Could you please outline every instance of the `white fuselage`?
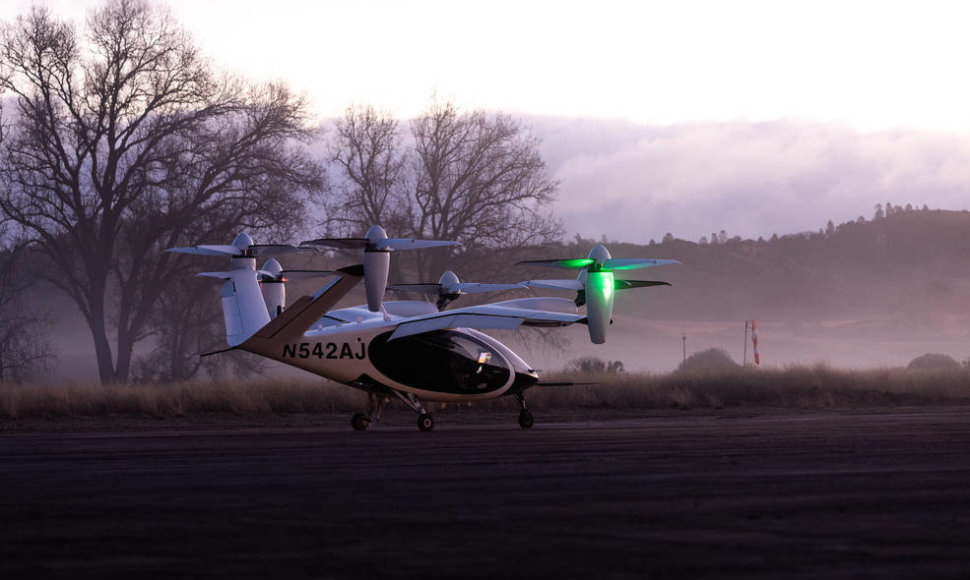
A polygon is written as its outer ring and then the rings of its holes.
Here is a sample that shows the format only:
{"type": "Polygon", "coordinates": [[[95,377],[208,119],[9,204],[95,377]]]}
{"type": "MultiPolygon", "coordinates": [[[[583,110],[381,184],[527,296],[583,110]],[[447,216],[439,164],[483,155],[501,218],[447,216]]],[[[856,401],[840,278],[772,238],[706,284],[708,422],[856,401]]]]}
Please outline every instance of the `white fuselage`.
{"type": "MultiPolygon", "coordinates": [[[[275,352],[258,353],[338,382],[369,390],[385,387],[434,401],[459,401],[488,399],[506,395],[515,385],[524,388],[538,381],[535,371],[506,346],[490,336],[473,329],[455,328],[388,340],[394,328],[394,316],[371,312],[365,307],[331,311],[299,339],[274,345],[275,352]]],[[[406,302],[398,310],[409,310],[406,302]]]]}

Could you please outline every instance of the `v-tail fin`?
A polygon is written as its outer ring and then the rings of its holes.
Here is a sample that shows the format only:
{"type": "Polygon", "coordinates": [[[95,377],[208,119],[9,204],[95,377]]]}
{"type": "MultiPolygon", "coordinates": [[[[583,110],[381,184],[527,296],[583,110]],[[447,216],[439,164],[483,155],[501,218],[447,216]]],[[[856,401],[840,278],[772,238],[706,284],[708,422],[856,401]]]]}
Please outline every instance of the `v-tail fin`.
{"type": "Polygon", "coordinates": [[[236,270],[225,273],[227,279],[222,288],[222,304],[226,328],[227,342],[232,347],[238,346],[267,324],[270,319],[262,293],[255,272],[251,270],[236,270]]]}
{"type": "Polygon", "coordinates": [[[259,329],[241,345],[242,349],[272,357],[277,350],[276,345],[297,340],[308,330],[311,325],[335,306],[364,276],[364,270],[362,264],[336,270],[337,276],[313,296],[302,296],[271,321],[259,329]]]}

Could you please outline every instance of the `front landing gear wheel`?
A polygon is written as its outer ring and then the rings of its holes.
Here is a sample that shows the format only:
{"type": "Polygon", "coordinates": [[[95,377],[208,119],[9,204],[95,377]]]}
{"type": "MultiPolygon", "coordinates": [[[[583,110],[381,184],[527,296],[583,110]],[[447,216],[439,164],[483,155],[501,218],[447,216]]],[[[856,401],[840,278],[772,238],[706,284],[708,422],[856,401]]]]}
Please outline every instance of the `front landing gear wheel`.
{"type": "Polygon", "coordinates": [[[357,413],[352,416],[351,424],[354,430],[359,431],[366,430],[370,423],[370,419],[362,413],[357,413]]]}
{"type": "Polygon", "coordinates": [[[520,426],[524,429],[528,429],[532,427],[534,423],[534,418],[530,411],[523,409],[520,413],[518,420],[520,426]]]}
{"type": "Polygon", "coordinates": [[[434,426],[434,422],[432,416],[429,414],[424,413],[419,415],[418,420],[418,427],[420,431],[424,432],[431,431],[434,426]]]}

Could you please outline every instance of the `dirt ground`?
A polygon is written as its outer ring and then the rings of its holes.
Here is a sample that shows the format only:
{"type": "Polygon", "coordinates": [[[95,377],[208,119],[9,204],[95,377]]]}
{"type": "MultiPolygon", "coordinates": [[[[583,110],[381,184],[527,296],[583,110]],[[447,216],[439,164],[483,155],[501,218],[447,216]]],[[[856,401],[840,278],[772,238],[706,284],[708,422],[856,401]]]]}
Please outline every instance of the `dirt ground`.
{"type": "Polygon", "coordinates": [[[657,414],[589,417],[580,413],[539,417],[533,430],[522,430],[508,417],[438,414],[434,432],[419,433],[409,415],[398,415],[362,434],[350,430],[346,417],[291,418],[283,424],[150,423],[134,428],[108,422],[72,428],[0,424],[0,578],[466,578],[970,578],[970,408],[858,412],[657,414]]]}

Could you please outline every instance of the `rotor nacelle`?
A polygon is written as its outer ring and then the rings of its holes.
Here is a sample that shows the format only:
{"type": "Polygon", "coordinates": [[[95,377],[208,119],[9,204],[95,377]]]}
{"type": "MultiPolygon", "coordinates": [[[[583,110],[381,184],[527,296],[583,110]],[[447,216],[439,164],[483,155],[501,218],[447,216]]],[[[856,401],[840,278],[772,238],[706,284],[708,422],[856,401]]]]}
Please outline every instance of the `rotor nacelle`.
{"type": "Polygon", "coordinates": [[[438,283],[400,284],[394,284],[387,287],[393,290],[412,292],[424,294],[429,301],[435,301],[438,310],[442,310],[449,304],[464,294],[503,291],[524,288],[524,284],[518,283],[511,284],[491,283],[462,283],[453,271],[447,270],[440,277],[438,283]]]}
{"type": "Polygon", "coordinates": [[[418,249],[445,246],[458,245],[458,242],[404,238],[389,238],[385,230],[380,225],[373,225],[367,231],[364,238],[323,238],[302,242],[302,246],[320,246],[344,249],[363,248],[364,282],[368,308],[372,312],[380,311],[388,279],[390,259],[390,251],[395,250],[418,249]]]}
{"type": "Polygon", "coordinates": [[[277,259],[269,258],[260,270],[256,270],[256,256],[312,251],[310,248],[300,248],[287,244],[256,244],[247,233],[239,233],[229,245],[200,245],[167,249],[166,252],[196,255],[229,257],[230,271],[202,272],[196,275],[226,280],[221,291],[227,332],[227,340],[231,347],[238,345],[258,329],[280,314],[286,306],[285,282],[291,279],[307,279],[333,274],[329,271],[305,270],[284,270],[277,259]]]}
{"type": "Polygon", "coordinates": [[[679,263],[675,260],[649,259],[631,259],[613,258],[604,245],[598,243],[589,252],[586,258],[523,261],[518,264],[561,268],[565,269],[580,270],[576,280],[531,280],[523,283],[530,287],[577,291],[576,306],[587,305],[587,322],[591,343],[600,344],[605,343],[606,333],[612,319],[615,291],[639,287],[669,285],[665,282],[615,279],[614,270],[625,270],[679,263]]]}

